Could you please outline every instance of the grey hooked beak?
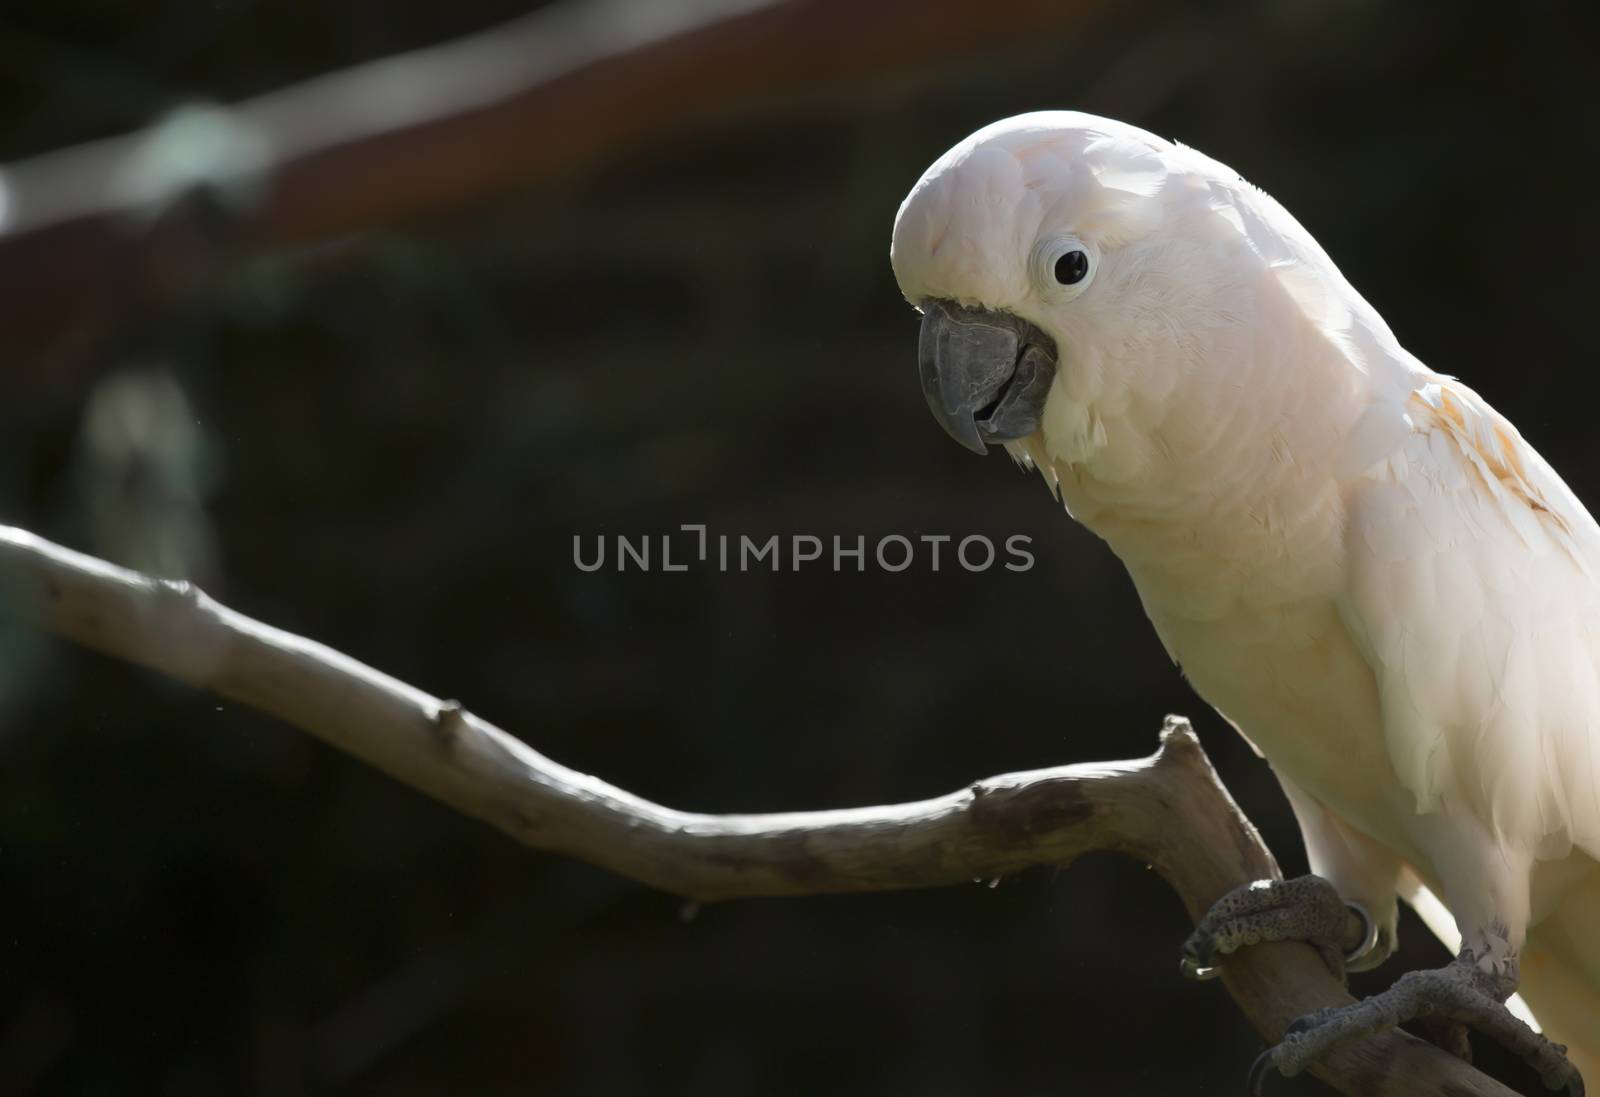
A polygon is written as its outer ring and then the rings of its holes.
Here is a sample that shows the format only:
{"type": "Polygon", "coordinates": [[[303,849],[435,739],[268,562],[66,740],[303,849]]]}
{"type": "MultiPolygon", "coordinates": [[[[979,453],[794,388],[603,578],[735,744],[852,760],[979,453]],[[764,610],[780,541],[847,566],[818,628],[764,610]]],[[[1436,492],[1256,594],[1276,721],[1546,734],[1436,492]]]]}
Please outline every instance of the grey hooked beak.
{"type": "Polygon", "coordinates": [[[947,301],[929,300],[922,302],[923,317],[919,342],[919,370],[925,397],[936,419],[953,438],[975,453],[986,453],[986,444],[1024,438],[1038,429],[1056,365],[1055,342],[1028,321],[1006,312],[967,308],[947,301]]]}

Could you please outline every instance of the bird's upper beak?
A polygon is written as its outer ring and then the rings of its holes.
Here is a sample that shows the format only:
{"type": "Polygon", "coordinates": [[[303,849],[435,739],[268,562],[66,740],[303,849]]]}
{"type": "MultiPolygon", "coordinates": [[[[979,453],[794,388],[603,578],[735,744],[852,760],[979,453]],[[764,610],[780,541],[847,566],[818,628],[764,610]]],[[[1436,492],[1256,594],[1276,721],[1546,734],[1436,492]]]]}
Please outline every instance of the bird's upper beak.
{"type": "Polygon", "coordinates": [[[968,308],[946,301],[929,299],[922,302],[923,317],[919,343],[919,369],[925,397],[936,419],[953,438],[975,453],[986,453],[986,444],[1023,438],[1038,429],[1056,365],[1056,343],[1032,324],[1008,312],[968,308]]]}

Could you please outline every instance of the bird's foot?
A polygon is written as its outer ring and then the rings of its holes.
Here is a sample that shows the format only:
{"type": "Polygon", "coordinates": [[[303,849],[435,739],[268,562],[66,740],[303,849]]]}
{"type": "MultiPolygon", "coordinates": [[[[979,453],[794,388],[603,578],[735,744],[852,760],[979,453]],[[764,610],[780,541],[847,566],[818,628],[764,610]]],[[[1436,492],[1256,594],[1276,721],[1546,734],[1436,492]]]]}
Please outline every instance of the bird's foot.
{"type": "Polygon", "coordinates": [[[1182,972],[1191,978],[1208,979],[1219,973],[1218,960],[1244,946],[1267,942],[1291,940],[1305,941],[1317,948],[1336,977],[1343,981],[1347,963],[1365,957],[1377,944],[1377,930],[1370,916],[1361,907],[1345,902],[1330,882],[1320,876],[1308,875],[1289,880],[1262,880],[1233,890],[1215,903],[1183,945],[1182,972]]]}
{"type": "Polygon", "coordinates": [[[1286,1076],[1296,1075],[1337,1045],[1367,1036],[1421,1017],[1461,1024],[1493,1040],[1528,1063],[1550,1090],[1565,1090],[1570,1097],[1584,1097],[1584,1084],[1576,1068],[1566,1059],[1565,1048],[1536,1033],[1504,1006],[1502,978],[1481,968],[1469,952],[1443,968],[1407,973],[1384,992],[1347,1006],[1317,1011],[1292,1022],[1280,1043],[1263,1054],[1251,1069],[1250,1092],[1258,1097],[1264,1077],[1273,1069],[1286,1076]]]}
{"type": "Polygon", "coordinates": [[[1470,1028],[1466,1023],[1436,1014],[1418,1016],[1415,1028],[1429,1042],[1469,1064],[1474,1061],[1469,1038],[1470,1028]]]}

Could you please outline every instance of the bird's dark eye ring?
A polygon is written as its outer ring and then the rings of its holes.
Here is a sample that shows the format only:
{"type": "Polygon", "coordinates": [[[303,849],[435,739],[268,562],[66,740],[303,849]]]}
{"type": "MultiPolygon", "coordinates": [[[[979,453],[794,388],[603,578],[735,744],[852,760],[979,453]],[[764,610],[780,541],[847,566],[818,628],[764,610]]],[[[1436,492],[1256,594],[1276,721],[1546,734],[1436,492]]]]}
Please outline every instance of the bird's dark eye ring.
{"type": "Polygon", "coordinates": [[[1062,254],[1054,263],[1053,274],[1056,281],[1062,285],[1073,285],[1079,283],[1087,276],[1089,269],[1089,258],[1083,250],[1073,249],[1062,254]]]}
{"type": "Polygon", "coordinates": [[[1030,280],[1051,302],[1063,302],[1072,300],[1084,292],[1095,279],[1099,255],[1094,245],[1070,234],[1052,234],[1041,239],[1036,245],[1029,260],[1030,280]]]}

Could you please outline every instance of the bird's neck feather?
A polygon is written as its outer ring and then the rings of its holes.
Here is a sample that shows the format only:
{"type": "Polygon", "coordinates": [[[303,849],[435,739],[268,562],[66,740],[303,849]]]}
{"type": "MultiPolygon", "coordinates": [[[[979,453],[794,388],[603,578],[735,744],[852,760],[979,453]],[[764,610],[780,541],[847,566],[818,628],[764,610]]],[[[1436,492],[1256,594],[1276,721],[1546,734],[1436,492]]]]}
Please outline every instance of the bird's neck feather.
{"type": "MultiPolygon", "coordinates": [[[[1308,343],[1288,362],[1244,348],[1207,366],[1168,367],[1169,384],[1102,385],[1085,400],[1072,400],[1068,384],[1053,392],[1042,429],[1027,449],[1074,517],[1107,541],[1132,571],[1175,567],[1192,575],[1200,557],[1217,562],[1214,574],[1240,577],[1307,547],[1297,539],[1336,536],[1337,529],[1306,517],[1315,510],[1342,509],[1340,461],[1344,443],[1372,396],[1368,378],[1340,355],[1308,343]]],[[[1125,369],[1119,376],[1138,380],[1142,371],[1125,369]]]]}

